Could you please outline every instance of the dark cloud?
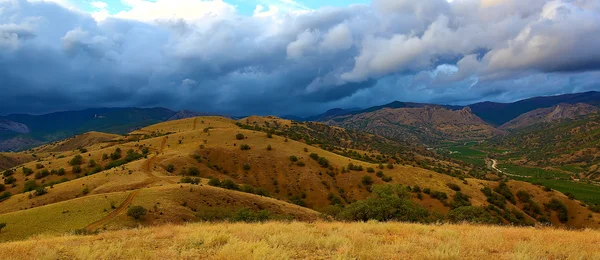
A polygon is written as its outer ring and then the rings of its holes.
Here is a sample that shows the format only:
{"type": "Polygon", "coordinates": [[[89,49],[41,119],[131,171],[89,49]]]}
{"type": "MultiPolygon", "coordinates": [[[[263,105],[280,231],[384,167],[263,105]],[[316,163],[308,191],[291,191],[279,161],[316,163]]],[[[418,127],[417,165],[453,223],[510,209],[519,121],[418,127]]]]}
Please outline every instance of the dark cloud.
{"type": "Polygon", "coordinates": [[[469,0],[449,2],[442,0],[374,0],[371,6],[357,5],[341,8],[327,8],[301,13],[263,12],[251,17],[236,14],[233,7],[220,2],[201,2],[210,12],[194,16],[196,12],[186,12],[180,17],[152,17],[152,12],[130,12],[98,22],[92,16],[51,3],[12,0],[0,2],[0,114],[29,112],[36,113],[92,107],[133,106],[155,106],[239,115],[248,114],[314,114],[333,107],[366,107],[396,100],[453,104],[464,104],[483,100],[506,101],[546,94],[557,94],[600,89],[600,4],[594,0],[469,0]]]}

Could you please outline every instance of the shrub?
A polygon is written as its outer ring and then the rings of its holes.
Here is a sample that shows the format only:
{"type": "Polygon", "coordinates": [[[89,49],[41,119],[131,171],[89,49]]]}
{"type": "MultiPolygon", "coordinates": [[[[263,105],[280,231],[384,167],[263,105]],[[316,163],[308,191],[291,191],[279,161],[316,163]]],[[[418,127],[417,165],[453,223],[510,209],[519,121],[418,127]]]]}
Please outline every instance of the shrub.
{"type": "Polygon", "coordinates": [[[29,168],[23,167],[22,170],[24,175],[27,176],[28,176],[34,173],[34,171],[33,170],[29,168]]]}
{"type": "Polygon", "coordinates": [[[4,193],[0,194],[0,201],[2,201],[6,200],[12,196],[12,194],[10,192],[6,191],[7,192],[2,192],[4,193]]]}
{"type": "Polygon", "coordinates": [[[394,168],[393,164],[389,163],[387,165],[388,170],[389,169],[393,169],[394,168]]]}
{"type": "Polygon", "coordinates": [[[71,166],[80,165],[83,163],[83,159],[81,155],[77,155],[73,157],[69,162],[69,163],[71,166]]]}
{"type": "Polygon", "coordinates": [[[34,180],[29,180],[24,183],[24,188],[23,192],[27,192],[35,190],[38,186],[37,182],[34,180]]]}
{"type": "Polygon", "coordinates": [[[89,189],[87,186],[83,188],[82,193],[83,195],[87,195],[89,193],[89,189]]]}
{"type": "Polygon", "coordinates": [[[421,190],[420,186],[416,185],[415,185],[412,190],[412,191],[416,193],[420,193],[421,191],[421,190]]]}
{"type": "Polygon", "coordinates": [[[5,190],[6,188],[4,184],[0,184],[0,192],[6,191],[5,190]]]}
{"type": "Polygon", "coordinates": [[[43,169],[44,168],[43,164],[38,164],[40,163],[36,164],[36,169],[43,169]]]}
{"type": "Polygon", "coordinates": [[[600,204],[595,204],[597,205],[588,205],[588,207],[591,211],[596,213],[600,213],[600,204]]]}
{"type": "Polygon", "coordinates": [[[433,191],[430,195],[431,197],[438,200],[443,201],[447,200],[448,197],[446,193],[445,192],[433,191]]]}
{"type": "Polygon", "coordinates": [[[450,203],[452,209],[458,208],[460,207],[471,206],[470,198],[468,195],[464,194],[461,192],[456,192],[456,193],[451,204],[450,203]]]}
{"type": "Polygon", "coordinates": [[[236,139],[238,140],[242,140],[246,138],[245,137],[243,134],[239,133],[236,135],[236,139]]]}
{"type": "Polygon", "coordinates": [[[45,187],[37,187],[35,190],[35,195],[37,196],[41,196],[47,193],[47,189],[46,191],[45,187]]]}
{"type": "Polygon", "coordinates": [[[326,158],[322,157],[320,157],[317,161],[320,166],[324,168],[330,167],[329,166],[329,162],[326,158]]]}
{"type": "Polygon", "coordinates": [[[446,186],[453,190],[459,192],[457,191],[461,191],[461,188],[457,185],[453,183],[447,183],[446,186]]]}
{"type": "Polygon", "coordinates": [[[568,210],[566,206],[559,200],[555,198],[554,198],[548,203],[543,205],[545,206],[547,210],[553,210],[557,212],[558,214],[558,218],[561,223],[566,223],[568,220],[568,210]]]}
{"type": "Polygon", "coordinates": [[[490,187],[485,187],[480,190],[486,195],[487,199],[487,202],[500,208],[503,209],[506,207],[506,198],[503,196],[493,191],[492,191],[490,187]]]}
{"type": "Polygon", "coordinates": [[[515,197],[510,190],[507,185],[506,182],[502,181],[497,188],[494,189],[494,191],[500,194],[506,198],[506,199],[514,204],[516,204],[516,200],[515,197]]]}
{"type": "Polygon", "coordinates": [[[5,171],[4,170],[3,175],[5,177],[12,176],[14,173],[15,172],[11,169],[9,169],[5,171]]]}
{"type": "Polygon", "coordinates": [[[243,165],[243,169],[244,171],[248,171],[252,168],[251,167],[249,164],[245,163],[243,165]]]}
{"type": "Polygon", "coordinates": [[[272,133],[270,132],[267,133],[267,138],[272,138],[272,133]]]}
{"type": "Polygon", "coordinates": [[[310,158],[316,161],[317,160],[320,158],[318,154],[314,153],[312,153],[308,156],[310,156],[310,158]]]}
{"type": "Polygon", "coordinates": [[[10,176],[10,177],[4,179],[4,184],[9,185],[11,185],[15,183],[16,181],[15,177],[14,176],[10,176]]]}
{"type": "Polygon", "coordinates": [[[392,177],[389,176],[385,176],[381,178],[384,182],[391,182],[392,181],[392,177]]]}
{"type": "Polygon", "coordinates": [[[175,170],[175,166],[172,164],[170,164],[168,165],[166,170],[170,173],[173,173],[175,170]]]}
{"type": "Polygon", "coordinates": [[[1,231],[5,226],[6,228],[6,223],[0,223],[0,233],[1,231]]]}
{"type": "Polygon", "coordinates": [[[246,144],[242,144],[240,147],[241,150],[243,151],[250,150],[251,148],[250,146],[246,144]]]}
{"type": "Polygon", "coordinates": [[[38,172],[37,172],[34,177],[37,179],[40,179],[46,177],[50,175],[50,172],[46,169],[43,170],[38,172]]]}
{"type": "Polygon", "coordinates": [[[570,192],[565,192],[567,193],[563,193],[571,200],[575,200],[575,196],[574,194],[570,192]]]}
{"type": "Polygon", "coordinates": [[[299,161],[297,160],[299,159],[295,156],[293,155],[289,157],[290,161],[295,162],[299,161]]]}
{"type": "Polygon", "coordinates": [[[368,173],[374,173],[375,171],[372,167],[368,167],[367,170],[368,173]]]}
{"type": "Polygon", "coordinates": [[[120,148],[116,148],[115,151],[116,152],[111,153],[110,158],[110,159],[114,161],[120,159],[122,156],[122,152],[120,148]]]}
{"type": "Polygon", "coordinates": [[[305,163],[301,161],[299,161],[295,164],[300,167],[304,167],[305,165],[305,163]]]}
{"type": "Polygon", "coordinates": [[[361,183],[366,186],[371,186],[374,182],[371,176],[367,175],[363,176],[361,183]]]}
{"type": "Polygon", "coordinates": [[[270,217],[271,213],[267,210],[261,210],[257,212],[255,212],[249,209],[245,208],[244,208],[242,209],[241,209],[236,212],[231,220],[234,222],[262,222],[267,221],[270,217]]]}
{"type": "Polygon", "coordinates": [[[59,170],[58,168],[57,175],[59,176],[63,176],[66,172],[64,168],[60,168],[59,170]]]}
{"type": "Polygon", "coordinates": [[[199,176],[200,174],[200,172],[198,168],[194,167],[190,167],[188,170],[188,174],[192,176],[199,176]]]}
{"type": "Polygon", "coordinates": [[[381,163],[379,163],[378,168],[380,169],[384,169],[384,165],[381,163]]]}
{"type": "Polygon", "coordinates": [[[272,146],[270,144],[267,146],[267,150],[270,151],[272,150],[272,146]]]}
{"type": "Polygon", "coordinates": [[[140,206],[133,206],[129,208],[127,212],[127,216],[133,217],[135,220],[139,220],[142,217],[146,215],[147,211],[144,207],[140,206]]]}
{"type": "Polygon", "coordinates": [[[459,223],[466,222],[478,224],[502,224],[502,219],[498,217],[493,215],[484,208],[483,207],[463,206],[450,210],[446,216],[447,220],[453,223],[459,223]]]}
{"type": "Polygon", "coordinates": [[[544,185],[543,190],[547,192],[551,192],[552,190],[553,189],[547,186],[545,186],[544,185]]]}
{"type": "Polygon", "coordinates": [[[339,209],[334,213],[334,217],[339,220],[354,221],[366,221],[370,220],[385,221],[424,222],[428,223],[436,221],[438,217],[419,205],[411,202],[407,191],[398,185],[386,185],[382,186],[374,186],[372,196],[367,199],[354,202],[344,208],[339,209]]]}
{"type": "Polygon", "coordinates": [[[430,188],[424,188],[423,192],[426,194],[430,194],[431,193],[430,188]]]}
{"type": "Polygon", "coordinates": [[[218,187],[222,186],[221,185],[221,183],[219,179],[217,178],[209,178],[208,185],[218,187]]]}
{"type": "Polygon", "coordinates": [[[102,160],[108,160],[109,158],[110,157],[106,154],[103,154],[102,156],[102,160]]]}
{"type": "Polygon", "coordinates": [[[384,173],[382,171],[378,171],[376,174],[376,176],[380,178],[384,176],[384,173]]]}
{"type": "Polygon", "coordinates": [[[238,190],[240,189],[238,185],[232,181],[228,179],[226,179],[220,183],[220,187],[231,190],[238,190]]]}
{"type": "Polygon", "coordinates": [[[522,202],[525,203],[529,202],[531,200],[531,196],[528,192],[523,190],[519,190],[516,194],[518,199],[522,202]]]}
{"type": "Polygon", "coordinates": [[[202,181],[201,180],[200,178],[192,178],[188,176],[184,177],[179,181],[182,183],[198,184],[202,181]]]}
{"type": "Polygon", "coordinates": [[[97,165],[95,161],[96,160],[89,160],[88,165],[88,167],[92,168],[96,166],[97,165]]]}
{"type": "Polygon", "coordinates": [[[81,167],[79,165],[75,165],[74,167],[73,165],[72,172],[76,174],[78,173],[81,173],[82,171],[81,167]]]}

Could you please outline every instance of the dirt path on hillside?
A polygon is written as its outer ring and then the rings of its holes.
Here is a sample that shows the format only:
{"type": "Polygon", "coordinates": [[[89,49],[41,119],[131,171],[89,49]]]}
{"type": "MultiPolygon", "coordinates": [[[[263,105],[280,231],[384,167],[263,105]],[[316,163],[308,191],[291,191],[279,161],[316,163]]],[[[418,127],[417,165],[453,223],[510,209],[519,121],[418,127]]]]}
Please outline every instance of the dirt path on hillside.
{"type": "Polygon", "coordinates": [[[498,163],[496,159],[491,159],[492,163],[491,168],[496,171],[505,175],[513,177],[526,178],[533,178],[530,176],[525,176],[513,174],[508,173],[504,172],[497,167],[498,163]]]}
{"type": "Polygon", "coordinates": [[[164,151],[165,145],[166,147],[167,138],[165,135],[162,140],[157,154],[148,159],[144,162],[143,169],[144,173],[150,178],[149,184],[155,183],[156,182],[161,181],[161,180],[171,184],[177,183],[171,180],[170,180],[163,177],[157,176],[152,173],[152,170],[156,162],[157,156],[164,151]]]}
{"type": "Polygon", "coordinates": [[[138,194],[139,194],[140,190],[136,190],[131,193],[130,194],[115,210],[103,218],[91,224],[86,227],[86,230],[91,231],[92,231],[96,230],[109,222],[126,209],[128,208],[138,194]]]}

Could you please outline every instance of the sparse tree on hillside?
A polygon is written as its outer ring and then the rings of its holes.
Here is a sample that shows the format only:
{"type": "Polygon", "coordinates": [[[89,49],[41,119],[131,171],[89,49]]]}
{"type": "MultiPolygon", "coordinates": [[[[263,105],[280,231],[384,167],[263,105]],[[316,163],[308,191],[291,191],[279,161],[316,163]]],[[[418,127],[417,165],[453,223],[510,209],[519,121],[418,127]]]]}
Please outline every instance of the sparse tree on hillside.
{"type": "Polygon", "coordinates": [[[238,140],[242,140],[246,138],[245,137],[243,134],[240,133],[236,135],[236,139],[238,140]]]}
{"type": "Polygon", "coordinates": [[[133,217],[135,220],[139,220],[142,217],[146,215],[147,211],[144,207],[140,206],[133,206],[128,209],[127,216],[133,217]]]}

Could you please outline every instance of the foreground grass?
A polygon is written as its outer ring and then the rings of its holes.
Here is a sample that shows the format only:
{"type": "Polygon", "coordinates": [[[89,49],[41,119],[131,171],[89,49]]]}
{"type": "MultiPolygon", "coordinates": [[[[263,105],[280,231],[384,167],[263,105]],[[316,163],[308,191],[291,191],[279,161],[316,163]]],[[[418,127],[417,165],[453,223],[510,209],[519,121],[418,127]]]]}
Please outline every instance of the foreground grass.
{"type": "Polygon", "coordinates": [[[540,229],[507,227],[463,225],[430,225],[395,223],[308,223],[294,222],[290,223],[270,222],[262,224],[228,223],[215,224],[205,223],[180,226],[169,225],[159,227],[108,232],[86,237],[69,235],[55,237],[41,236],[25,241],[0,244],[0,251],[3,259],[275,259],[423,259],[479,259],[486,257],[493,259],[599,259],[600,230],[573,231],[545,228],[540,229]]]}

